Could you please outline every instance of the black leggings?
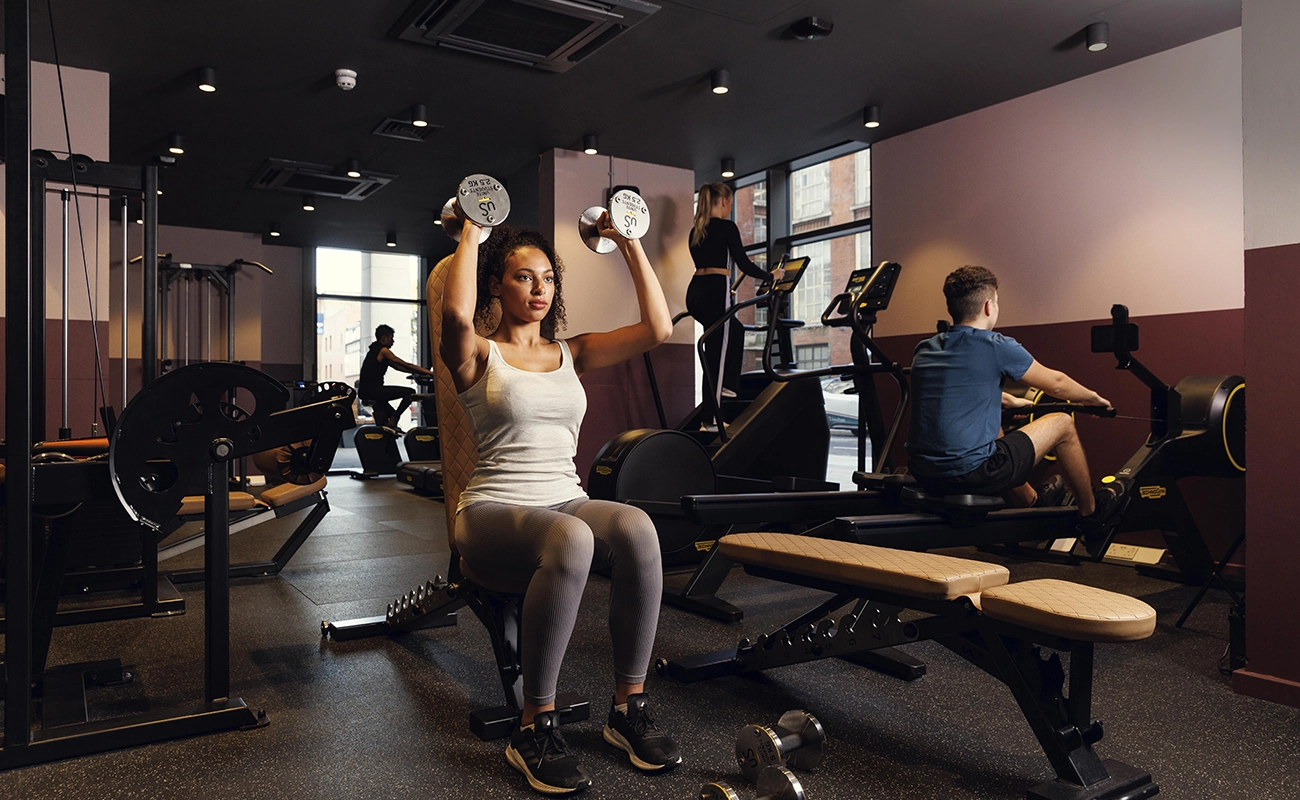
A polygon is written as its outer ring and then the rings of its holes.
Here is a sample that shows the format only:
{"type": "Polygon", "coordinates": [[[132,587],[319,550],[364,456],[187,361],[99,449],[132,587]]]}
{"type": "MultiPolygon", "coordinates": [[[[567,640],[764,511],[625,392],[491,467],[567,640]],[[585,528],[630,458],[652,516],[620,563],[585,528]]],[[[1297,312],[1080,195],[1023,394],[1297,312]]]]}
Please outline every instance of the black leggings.
{"type": "MultiPolygon", "coordinates": [[[[739,388],[744,336],[744,326],[733,317],[731,321],[704,339],[705,358],[716,381],[721,366],[721,386],[734,391],[739,388]],[[726,340],[724,362],[724,336],[726,340]]],[[[714,274],[698,274],[693,276],[688,286],[685,299],[687,310],[706,330],[725,314],[728,307],[729,281],[727,276],[714,274]]]]}
{"type": "Polygon", "coordinates": [[[382,385],[360,389],[359,394],[361,401],[372,406],[376,424],[396,426],[401,414],[411,405],[412,397],[417,391],[412,387],[382,385]],[[388,401],[401,399],[398,409],[394,409],[388,401]]]}
{"type": "Polygon", "coordinates": [[[632,685],[645,681],[658,620],[662,590],[662,562],[656,529],[645,511],[620,503],[582,498],[551,507],[521,506],[489,501],[475,503],[458,512],[455,533],[456,549],[475,572],[498,576],[509,582],[528,580],[521,613],[520,651],[525,699],[540,706],[554,701],[560,665],[568,645],[589,573],[593,566],[612,567],[609,626],[616,680],[632,685]]]}

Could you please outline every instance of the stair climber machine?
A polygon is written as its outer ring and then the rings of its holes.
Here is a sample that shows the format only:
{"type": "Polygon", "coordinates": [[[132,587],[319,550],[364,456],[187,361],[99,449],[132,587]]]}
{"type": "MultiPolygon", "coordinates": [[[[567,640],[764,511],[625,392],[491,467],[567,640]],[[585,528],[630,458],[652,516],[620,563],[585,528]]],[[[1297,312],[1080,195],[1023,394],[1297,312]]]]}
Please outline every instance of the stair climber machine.
{"type": "MultiPolygon", "coordinates": [[[[588,487],[598,487],[598,478],[614,482],[620,499],[649,511],[659,530],[665,559],[684,550],[704,553],[704,557],[682,589],[665,589],[664,603],[730,623],[743,618],[743,612],[715,595],[733,564],[716,552],[715,539],[733,525],[747,523],[794,523],[795,529],[843,515],[885,511],[885,493],[878,491],[840,492],[814,475],[763,480],[736,480],[725,475],[710,475],[698,446],[684,435],[663,440],[679,446],[675,458],[651,451],[631,456],[613,449],[628,433],[613,440],[597,460],[588,487]],[[719,491],[746,493],[716,496],[751,500],[738,515],[733,507],[712,513],[695,508],[695,502],[704,507],[719,491]],[[639,469],[635,474],[627,471],[628,461],[639,469]],[[681,468],[682,464],[696,469],[694,475],[681,468]],[[611,467],[608,473],[600,474],[601,466],[611,467]]],[[[813,386],[820,400],[820,378],[831,375],[852,377],[859,394],[858,465],[865,468],[866,436],[871,434],[876,457],[889,452],[907,403],[907,386],[901,367],[885,355],[870,336],[877,312],[887,307],[901,267],[888,261],[878,267],[853,272],[843,293],[834,297],[821,317],[824,327],[851,327],[854,363],[815,370],[795,371],[773,366],[773,352],[784,323],[770,312],[765,330],[764,373],[773,380],[764,393],[777,398],[791,387],[813,386]],[[889,427],[883,425],[874,377],[883,373],[897,381],[901,398],[889,427]]],[[[786,265],[785,278],[764,294],[746,303],[778,308],[801,277],[807,259],[799,259],[786,265]]],[[[806,415],[825,426],[825,409],[819,401],[814,408],[788,407],[782,413],[806,415]]],[[[824,476],[826,453],[820,452],[819,475],[824,476]]],[[[769,423],[778,427],[788,422],[778,418],[769,423]]],[[[656,442],[658,437],[647,437],[641,441],[656,442]]]]}

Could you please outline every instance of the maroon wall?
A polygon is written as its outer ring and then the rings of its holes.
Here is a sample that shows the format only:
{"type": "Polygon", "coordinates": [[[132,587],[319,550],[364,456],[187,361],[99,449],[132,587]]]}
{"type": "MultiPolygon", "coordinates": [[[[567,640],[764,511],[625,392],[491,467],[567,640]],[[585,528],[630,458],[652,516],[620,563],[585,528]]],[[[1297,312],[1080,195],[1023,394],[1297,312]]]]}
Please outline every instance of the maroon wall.
{"type": "MultiPolygon", "coordinates": [[[[579,476],[585,485],[587,476],[598,452],[614,436],[628,429],[660,427],[643,358],[638,357],[617,366],[586,372],[581,379],[588,397],[588,409],[581,428],[576,463],[579,476]]],[[[655,374],[669,426],[673,426],[694,408],[694,350],[690,344],[664,344],[652,351],[655,374]]]]}
{"type": "Polygon", "coordinates": [[[1247,448],[1252,474],[1259,479],[1248,482],[1246,526],[1250,550],[1247,560],[1247,667],[1234,672],[1233,687],[1238,692],[1300,707],[1300,632],[1296,609],[1300,594],[1294,572],[1300,560],[1300,536],[1296,536],[1300,517],[1300,494],[1296,490],[1296,448],[1300,440],[1300,417],[1288,404],[1300,394],[1300,338],[1296,332],[1296,298],[1300,297],[1300,243],[1245,251],[1246,304],[1250,311],[1245,323],[1246,365],[1252,377],[1251,406],[1256,412],[1248,419],[1247,448]]]}
{"type": "MultiPolygon", "coordinates": [[[[1243,336],[1244,310],[1226,310],[1132,318],[1140,327],[1140,349],[1135,355],[1160,379],[1172,385],[1188,375],[1244,375],[1243,336]]],[[[1000,332],[1019,340],[1042,364],[1065,372],[1108,399],[1122,415],[1146,416],[1150,391],[1130,373],[1116,369],[1114,356],[1090,352],[1090,327],[1110,321],[1099,319],[1079,322],[999,328],[1000,332]]],[[[1245,481],[1192,478],[1179,483],[1214,556],[1221,556],[1244,528],[1245,481]]],[[[1140,421],[1079,417],[1078,425],[1095,481],[1118,468],[1144,444],[1150,425],[1140,421]]],[[[881,338],[885,352],[904,364],[910,364],[912,353],[922,334],[881,338]]],[[[1123,540],[1160,547],[1159,536],[1126,534],[1123,540]]],[[[882,380],[883,404],[887,415],[893,407],[893,397],[882,380]]],[[[897,464],[906,463],[900,445],[906,438],[906,426],[894,454],[897,464]]],[[[1262,468],[1251,451],[1252,469],[1262,468]]]]}
{"type": "MultiPolygon", "coordinates": [[[[104,403],[95,374],[93,331],[97,330],[101,364],[104,371],[104,388],[111,404],[116,404],[118,382],[108,357],[109,323],[100,320],[93,330],[90,320],[69,320],[69,425],[75,438],[105,435],[101,425],[98,434],[92,433],[91,422],[98,419],[97,408],[104,403]]],[[[62,323],[55,319],[46,321],[46,371],[45,380],[46,402],[46,430],[33,432],[34,441],[57,439],[61,416],[61,393],[62,323]]],[[[0,316],[0,352],[6,353],[4,319],[0,316]]],[[[0,391],[0,420],[5,419],[5,398],[0,391]]],[[[0,359],[0,370],[4,361],[0,359]]]]}

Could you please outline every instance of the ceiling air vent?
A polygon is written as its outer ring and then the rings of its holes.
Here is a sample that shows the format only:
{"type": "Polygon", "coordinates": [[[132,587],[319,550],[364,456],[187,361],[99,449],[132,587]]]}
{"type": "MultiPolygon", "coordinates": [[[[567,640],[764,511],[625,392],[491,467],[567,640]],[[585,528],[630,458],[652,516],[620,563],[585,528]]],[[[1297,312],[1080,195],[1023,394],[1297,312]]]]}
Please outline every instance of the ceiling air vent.
{"type": "Polygon", "coordinates": [[[411,121],[392,118],[386,118],[372,131],[376,135],[408,141],[422,142],[435,132],[441,130],[443,126],[427,125],[422,127],[414,125],[411,121]]]}
{"type": "Polygon", "coordinates": [[[270,158],[256,172],[249,183],[252,188],[276,190],[353,200],[363,200],[395,179],[397,175],[363,172],[361,178],[350,178],[330,166],[270,158]]]}
{"type": "Polygon", "coordinates": [[[641,0],[415,0],[393,29],[391,35],[405,40],[446,47],[527,65],[554,72],[564,72],[627,29],[659,10],[660,6],[641,0]]]}

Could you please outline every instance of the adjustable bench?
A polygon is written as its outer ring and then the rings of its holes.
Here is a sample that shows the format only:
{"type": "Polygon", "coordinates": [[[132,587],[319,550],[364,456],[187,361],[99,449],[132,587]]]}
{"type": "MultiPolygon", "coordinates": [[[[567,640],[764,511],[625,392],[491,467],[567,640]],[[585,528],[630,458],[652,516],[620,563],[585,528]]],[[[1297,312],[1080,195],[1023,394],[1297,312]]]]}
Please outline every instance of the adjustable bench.
{"type": "Polygon", "coordinates": [[[915,641],[936,640],[1008,686],[1057,775],[1057,779],[1028,789],[1027,797],[1043,800],[1138,800],[1159,792],[1149,773],[1113,760],[1100,760],[1092,746],[1102,738],[1102,723],[1090,717],[1094,643],[1139,641],[1154,632],[1156,611],[1136,598],[1065,581],[1046,579],[1009,583],[1009,571],[1003,566],[954,557],[776,533],[731,534],[718,541],[721,553],[757,576],[831,592],[832,598],[754,642],[744,638],[737,648],[656,663],[659,673],[687,682],[834,657],[867,664],[874,651],[915,641]],[[898,615],[906,608],[928,616],[903,622],[898,615]],[[1070,653],[1068,695],[1060,652],[1070,653]],[[852,611],[836,621],[829,613],[851,603],[852,611]],[[1044,660],[1042,648],[1058,651],[1044,660]]]}
{"type": "MultiPolygon", "coordinates": [[[[259,499],[245,492],[229,492],[230,514],[229,530],[231,535],[268,521],[286,516],[306,508],[312,509],[300,522],[271,560],[229,565],[230,577],[250,577],[278,574],[319,524],[330,509],[325,489],[328,479],[322,477],[308,484],[283,483],[265,489],[259,499]]],[[[204,530],[159,548],[158,561],[161,562],[204,545],[204,530]]],[[[204,520],[204,496],[186,496],[175,519],[176,527],[186,522],[204,520]]],[[[204,580],[203,568],[173,571],[166,575],[174,582],[193,582],[204,580]]]]}

